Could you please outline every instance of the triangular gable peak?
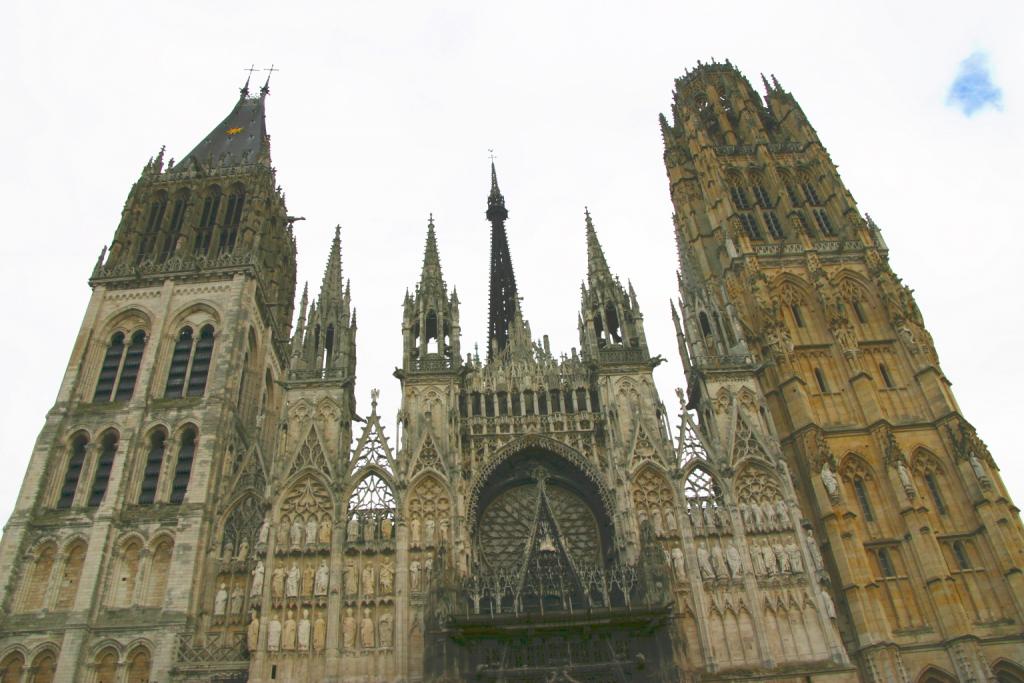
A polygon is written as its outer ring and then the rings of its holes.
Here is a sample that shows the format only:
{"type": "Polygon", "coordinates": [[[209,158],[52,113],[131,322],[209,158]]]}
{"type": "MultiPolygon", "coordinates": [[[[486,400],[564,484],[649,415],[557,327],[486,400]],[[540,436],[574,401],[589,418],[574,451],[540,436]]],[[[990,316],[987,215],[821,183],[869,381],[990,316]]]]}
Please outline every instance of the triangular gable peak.
{"type": "Polygon", "coordinates": [[[266,476],[261,453],[258,445],[254,445],[248,450],[236,475],[230,489],[233,493],[229,498],[234,499],[237,494],[245,490],[251,490],[262,496],[266,487],[266,476]]]}
{"type": "Polygon", "coordinates": [[[377,413],[377,399],[380,393],[375,390],[371,393],[372,399],[372,411],[367,420],[361,435],[352,452],[350,468],[350,473],[358,472],[369,466],[374,466],[388,473],[393,475],[395,462],[393,453],[384,433],[384,428],[377,413]]]}
{"type": "Polygon", "coordinates": [[[327,460],[318,434],[315,426],[311,426],[304,441],[298,449],[292,462],[288,475],[289,479],[304,469],[312,469],[325,475],[329,478],[332,476],[330,466],[327,460]]]}
{"type": "Polygon", "coordinates": [[[636,416],[636,426],[630,460],[631,469],[650,461],[661,461],[658,450],[649,436],[638,416],[636,416]]]}
{"type": "Polygon", "coordinates": [[[742,410],[736,409],[735,413],[732,434],[732,442],[730,462],[734,465],[747,458],[754,457],[766,462],[773,462],[761,440],[749,423],[742,410]]]}
{"type": "Polygon", "coordinates": [[[414,477],[422,471],[428,469],[433,470],[444,475],[446,471],[432,435],[426,434],[416,455],[412,461],[409,475],[410,479],[414,477]]]}
{"type": "Polygon", "coordinates": [[[676,466],[681,470],[694,460],[701,460],[705,462],[710,462],[710,451],[706,446],[701,434],[697,423],[690,412],[684,410],[681,414],[680,435],[676,450],[676,466]]]}

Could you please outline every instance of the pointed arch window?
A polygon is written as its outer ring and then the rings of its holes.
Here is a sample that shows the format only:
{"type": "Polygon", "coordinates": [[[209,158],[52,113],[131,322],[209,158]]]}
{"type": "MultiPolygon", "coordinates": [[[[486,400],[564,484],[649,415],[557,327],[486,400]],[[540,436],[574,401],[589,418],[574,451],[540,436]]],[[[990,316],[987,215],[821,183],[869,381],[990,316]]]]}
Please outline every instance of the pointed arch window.
{"type": "Polygon", "coordinates": [[[805,324],[801,309],[799,304],[795,303],[790,305],[790,307],[793,317],[795,323],[798,328],[802,328],[805,327],[805,324]]]}
{"type": "Polygon", "coordinates": [[[836,236],[833,226],[825,210],[821,209],[814,209],[813,213],[816,222],[822,234],[822,235],[832,237],[836,236]]]}
{"type": "Polygon", "coordinates": [[[738,214],[741,225],[750,240],[762,240],[763,238],[758,222],[754,214],[745,212],[738,214]]]}
{"type": "Polygon", "coordinates": [[[113,335],[105,353],[93,398],[94,403],[128,400],[132,396],[146,342],[146,334],[140,329],[133,334],[129,343],[125,344],[125,333],[117,332],[113,335]]]}
{"type": "Polygon", "coordinates": [[[71,446],[71,452],[57,504],[58,509],[70,508],[73,503],[86,456],[86,451],[88,443],[88,439],[83,433],[73,439],[71,446]]]}
{"type": "Polygon", "coordinates": [[[211,361],[214,341],[214,329],[212,325],[206,325],[200,331],[199,337],[195,338],[192,328],[188,326],[181,328],[173,350],[165,391],[164,398],[175,398],[200,396],[204,394],[211,361]]]}
{"type": "Polygon", "coordinates": [[[166,448],[166,433],[161,429],[157,429],[151,435],[144,468],[138,501],[139,505],[149,505],[154,503],[160,474],[166,448]]]}
{"type": "Polygon", "coordinates": [[[228,253],[234,250],[245,200],[245,193],[243,188],[237,186],[228,197],[223,228],[220,235],[219,246],[220,253],[228,253]]]}
{"type": "Polygon", "coordinates": [[[804,179],[802,183],[801,183],[804,194],[808,203],[813,205],[820,206],[821,202],[819,196],[810,179],[804,179]]]}
{"type": "Polygon", "coordinates": [[[895,577],[896,575],[895,569],[890,556],[889,550],[885,548],[878,549],[877,557],[881,573],[883,577],[895,577]]]}
{"type": "Polygon", "coordinates": [[[196,431],[189,426],[182,434],[176,463],[169,502],[173,504],[179,504],[183,502],[187,491],[196,447],[196,431]]]}
{"type": "Polygon", "coordinates": [[[108,486],[115,455],[118,444],[118,435],[114,432],[108,432],[101,440],[100,452],[96,464],[90,496],[87,503],[89,507],[98,507],[104,499],[108,486]]]}
{"type": "Polygon", "coordinates": [[[955,541],[952,546],[954,555],[959,569],[964,570],[971,569],[972,567],[969,557],[964,544],[962,541],[955,541]]]}
{"type": "Polygon", "coordinates": [[[929,471],[924,474],[924,479],[929,492],[939,514],[942,515],[947,515],[947,509],[945,504],[934,472],[929,471]]]}
{"type": "Polygon", "coordinates": [[[863,514],[866,521],[871,522],[875,521],[866,484],[862,478],[858,476],[853,479],[853,485],[855,494],[863,514]]]}
{"type": "Polygon", "coordinates": [[[204,255],[208,253],[221,203],[221,194],[219,188],[214,187],[209,192],[204,201],[193,244],[193,254],[198,255],[204,255]]]}
{"type": "Polygon", "coordinates": [[[815,367],[813,371],[819,389],[822,394],[826,394],[830,393],[829,386],[823,371],[820,367],[815,367]]]}
{"type": "Polygon", "coordinates": [[[769,233],[774,239],[781,240],[785,238],[785,234],[780,221],[774,211],[769,210],[763,212],[763,216],[765,224],[769,233]]]}
{"type": "Polygon", "coordinates": [[[180,235],[186,212],[188,200],[187,195],[181,195],[174,200],[169,227],[165,235],[161,249],[160,258],[160,262],[165,261],[173,255],[180,235]]]}
{"type": "Polygon", "coordinates": [[[891,375],[887,367],[884,363],[880,363],[878,367],[879,367],[879,371],[884,383],[885,387],[889,389],[895,388],[895,384],[891,375]]]}
{"type": "Polygon", "coordinates": [[[137,261],[140,263],[150,256],[156,242],[156,239],[162,225],[167,205],[167,200],[166,196],[160,196],[151,203],[147,218],[145,227],[140,238],[137,254],[137,261]]]}
{"type": "Polygon", "coordinates": [[[684,484],[684,496],[690,501],[700,502],[702,506],[713,504],[721,497],[721,491],[709,472],[702,467],[698,466],[693,469],[687,477],[684,484]]]}
{"type": "MultiPolygon", "coordinates": [[[[388,541],[395,531],[391,523],[382,525],[383,519],[394,520],[395,501],[390,487],[380,476],[371,472],[364,477],[355,488],[349,500],[347,519],[358,518],[363,540],[382,537],[387,531],[388,536],[382,540],[388,541]]],[[[358,540],[351,537],[350,542],[358,540]]]]}

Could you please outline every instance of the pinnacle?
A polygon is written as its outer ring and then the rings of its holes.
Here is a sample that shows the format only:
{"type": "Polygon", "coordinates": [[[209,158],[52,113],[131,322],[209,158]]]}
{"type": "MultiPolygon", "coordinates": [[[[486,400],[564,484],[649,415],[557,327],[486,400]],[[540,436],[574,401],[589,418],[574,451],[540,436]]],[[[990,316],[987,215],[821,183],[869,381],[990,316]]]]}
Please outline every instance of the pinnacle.
{"type": "Polygon", "coordinates": [[[421,278],[421,287],[430,282],[442,282],[442,274],[439,254],[436,240],[435,227],[432,212],[428,220],[427,233],[421,278]]]}
{"type": "Polygon", "coordinates": [[[593,224],[589,209],[585,207],[586,238],[587,242],[588,274],[588,282],[592,287],[595,282],[606,278],[610,278],[611,274],[593,224]]]}
{"type": "Polygon", "coordinates": [[[325,302],[330,301],[339,306],[342,298],[342,269],[340,239],[341,226],[337,224],[331,245],[328,260],[326,265],[319,297],[322,308],[325,302]]]}

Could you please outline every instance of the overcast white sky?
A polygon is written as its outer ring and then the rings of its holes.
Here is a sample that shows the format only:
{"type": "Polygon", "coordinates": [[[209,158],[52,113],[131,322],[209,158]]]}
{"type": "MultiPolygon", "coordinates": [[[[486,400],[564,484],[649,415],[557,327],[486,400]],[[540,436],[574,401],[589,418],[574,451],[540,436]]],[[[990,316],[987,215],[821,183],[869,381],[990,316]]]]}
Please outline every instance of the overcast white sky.
{"type": "Polygon", "coordinates": [[[1018,432],[1024,371],[1019,350],[1024,323],[1018,291],[1024,228],[1020,206],[1024,128],[1019,74],[1024,70],[1024,2],[832,2],[740,3],[469,2],[363,3],[51,2],[7,0],[0,30],[0,192],[5,216],[0,285],[7,311],[0,352],[6,366],[0,404],[0,521],[8,517],[44,414],[51,407],[89,296],[87,279],[101,247],[111,240],[126,195],[146,160],[164,144],[179,159],[229,112],[248,65],[278,65],[267,110],[275,162],[291,213],[309,219],[297,225],[301,279],[318,288],[333,227],[342,224],[344,266],[359,314],[357,393],[364,412],[371,387],[382,389],[381,408],[392,426],[400,392],[391,370],[400,363],[401,297],[419,275],[427,215],[434,212],[445,277],[462,298],[463,349],[482,339],[486,321],[488,148],[495,148],[500,182],[510,211],[509,238],[525,312],[536,336],[549,333],[554,350],[577,346],[576,317],[585,269],[583,207],[589,205],[613,270],[636,286],[652,351],[671,360],[655,372],[662,398],[674,413],[682,373],[668,312],[676,265],[669,198],[656,115],[669,109],[674,78],[699,60],[731,58],[755,84],[761,71],[774,74],[797,96],[859,204],[883,228],[895,270],[914,289],[961,407],[989,444],[1018,503],[1024,500],[1024,469],[1018,432]],[[1003,101],[968,114],[946,101],[961,61],[981,53],[1003,101]]]}

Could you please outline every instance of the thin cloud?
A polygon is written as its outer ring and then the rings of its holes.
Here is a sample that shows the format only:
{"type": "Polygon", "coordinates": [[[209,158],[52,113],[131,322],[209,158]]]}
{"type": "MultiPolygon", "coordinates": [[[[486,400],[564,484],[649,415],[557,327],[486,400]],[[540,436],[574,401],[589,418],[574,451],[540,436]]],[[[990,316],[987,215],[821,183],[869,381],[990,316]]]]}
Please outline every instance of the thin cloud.
{"type": "Polygon", "coordinates": [[[991,106],[996,109],[1002,109],[1002,90],[993,83],[987,54],[983,52],[974,52],[960,63],[958,74],[951,86],[947,100],[948,105],[961,109],[966,116],[970,116],[986,106],[991,106]]]}

